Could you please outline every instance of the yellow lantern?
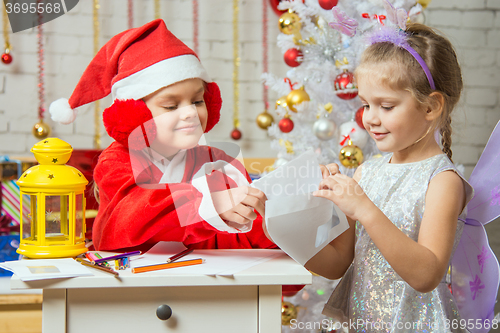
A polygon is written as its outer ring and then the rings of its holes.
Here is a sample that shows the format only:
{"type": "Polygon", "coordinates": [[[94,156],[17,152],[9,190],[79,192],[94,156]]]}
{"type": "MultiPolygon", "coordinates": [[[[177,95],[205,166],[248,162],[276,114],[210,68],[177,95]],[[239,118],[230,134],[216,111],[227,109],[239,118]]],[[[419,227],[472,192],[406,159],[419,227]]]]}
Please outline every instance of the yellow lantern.
{"type": "Polygon", "coordinates": [[[85,232],[85,200],[84,191],[88,181],[78,169],[65,165],[71,155],[72,149],[71,145],[57,138],[48,138],[35,144],[31,150],[39,164],[25,171],[17,182],[20,188],[21,204],[21,238],[18,253],[30,258],[51,258],[74,257],[87,251],[84,238],[85,232]]]}

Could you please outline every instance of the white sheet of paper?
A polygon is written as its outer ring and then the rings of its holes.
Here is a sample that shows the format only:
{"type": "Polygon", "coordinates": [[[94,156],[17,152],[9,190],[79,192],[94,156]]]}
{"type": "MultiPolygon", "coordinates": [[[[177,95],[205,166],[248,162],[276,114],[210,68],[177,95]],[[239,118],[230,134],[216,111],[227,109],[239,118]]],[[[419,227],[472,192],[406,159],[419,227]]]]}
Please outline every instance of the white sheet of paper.
{"type": "Polygon", "coordinates": [[[311,150],[309,150],[271,172],[259,179],[253,182],[251,186],[261,190],[265,193],[268,199],[273,199],[282,198],[285,196],[307,194],[317,190],[322,177],[321,172],[316,154],[311,150]]]}
{"type": "MultiPolygon", "coordinates": [[[[196,249],[191,253],[181,258],[179,261],[199,258],[206,259],[203,264],[158,271],[154,271],[140,274],[165,274],[166,271],[169,274],[193,274],[229,276],[273,258],[282,254],[282,250],[266,249],[249,249],[245,250],[217,249],[196,249]]],[[[185,249],[183,243],[173,242],[159,242],[146,253],[137,257],[132,257],[130,263],[132,267],[136,267],[164,263],[171,256],[185,249]]]]}
{"type": "Polygon", "coordinates": [[[296,261],[303,265],[330,242],[350,227],[345,216],[340,209],[329,200],[312,196],[312,192],[317,190],[322,178],[321,170],[315,153],[309,150],[271,172],[260,179],[256,180],[252,185],[265,193],[268,199],[266,203],[266,225],[269,233],[274,242],[285,252],[296,261]]]}
{"type": "Polygon", "coordinates": [[[66,258],[62,259],[30,259],[4,262],[0,263],[0,267],[13,272],[15,274],[23,281],[39,280],[44,279],[67,278],[82,276],[90,276],[94,275],[91,271],[71,258],[66,258]]]}

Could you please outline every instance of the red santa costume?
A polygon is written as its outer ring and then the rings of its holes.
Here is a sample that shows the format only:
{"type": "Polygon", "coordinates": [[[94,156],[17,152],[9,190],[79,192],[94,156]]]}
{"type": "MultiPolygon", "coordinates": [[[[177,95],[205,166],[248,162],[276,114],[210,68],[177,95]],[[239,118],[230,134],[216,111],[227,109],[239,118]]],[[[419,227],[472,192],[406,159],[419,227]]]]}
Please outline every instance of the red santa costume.
{"type": "Polygon", "coordinates": [[[87,68],[69,100],[61,99],[52,103],[49,110],[53,120],[67,124],[75,120],[78,107],[102,98],[111,93],[115,103],[104,111],[103,119],[107,132],[116,141],[102,152],[94,173],[94,178],[99,190],[100,206],[93,228],[93,242],[97,250],[147,249],[159,241],[179,241],[192,248],[276,248],[274,244],[263,234],[261,216],[245,229],[239,230],[222,220],[215,211],[210,193],[249,184],[250,179],[243,166],[236,160],[218,149],[207,146],[197,146],[191,149],[182,150],[166,165],[148,144],[157,131],[150,111],[141,99],[162,88],[187,79],[200,78],[205,82],[204,99],[208,110],[207,133],[220,120],[221,96],[217,84],[211,81],[195,53],[168,31],[162,19],[157,19],[143,26],[125,31],[112,38],[96,55],[87,68]]]}

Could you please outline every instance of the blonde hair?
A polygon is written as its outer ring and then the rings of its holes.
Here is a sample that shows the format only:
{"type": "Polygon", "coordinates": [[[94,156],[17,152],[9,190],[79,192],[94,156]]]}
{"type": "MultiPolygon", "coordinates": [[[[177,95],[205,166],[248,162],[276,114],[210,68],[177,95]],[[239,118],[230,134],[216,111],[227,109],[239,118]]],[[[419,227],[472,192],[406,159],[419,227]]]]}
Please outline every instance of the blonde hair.
{"type": "Polygon", "coordinates": [[[431,93],[436,92],[442,95],[444,99],[444,106],[440,119],[434,124],[434,128],[438,128],[442,137],[442,150],[451,160],[452,156],[451,146],[452,140],[451,113],[458,102],[463,88],[461,69],[454,48],[449,40],[435,32],[432,28],[416,23],[411,23],[407,25],[408,43],[423,59],[431,72],[436,89],[432,90],[428,80],[420,64],[408,51],[389,42],[381,42],[373,44],[364,51],[360,63],[355,72],[355,77],[359,78],[365,75],[369,75],[367,65],[377,65],[390,64],[394,70],[389,73],[385,72],[379,78],[385,84],[394,89],[402,89],[411,92],[415,99],[424,107],[432,105],[435,101],[431,93]]]}

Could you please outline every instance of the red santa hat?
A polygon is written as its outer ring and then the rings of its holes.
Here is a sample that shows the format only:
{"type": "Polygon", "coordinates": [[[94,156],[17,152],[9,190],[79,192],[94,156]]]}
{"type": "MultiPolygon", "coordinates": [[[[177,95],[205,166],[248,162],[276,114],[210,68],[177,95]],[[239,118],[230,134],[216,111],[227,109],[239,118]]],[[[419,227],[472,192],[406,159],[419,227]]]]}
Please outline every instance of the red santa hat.
{"type": "MultiPolygon", "coordinates": [[[[157,19],[137,28],[127,30],[115,36],[103,46],[89,64],[79,81],[69,100],[62,98],[53,102],[49,108],[52,120],[65,124],[71,123],[76,119],[77,113],[76,108],[103,98],[111,93],[113,100],[139,100],[152,93],[162,88],[187,79],[199,78],[206,82],[205,92],[204,96],[208,111],[207,132],[219,121],[222,101],[219,89],[216,83],[212,82],[197,56],[194,52],[168,30],[162,19],[157,19]]],[[[131,131],[143,122],[145,117],[143,111],[134,112],[138,108],[130,107],[119,107],[119,111],[127,114],[120,114],[120,122],[106,122],[111,117],[104,117],[104,124],[109,134],[118,141],[112,132],[126,132],[131,131]]]]}

